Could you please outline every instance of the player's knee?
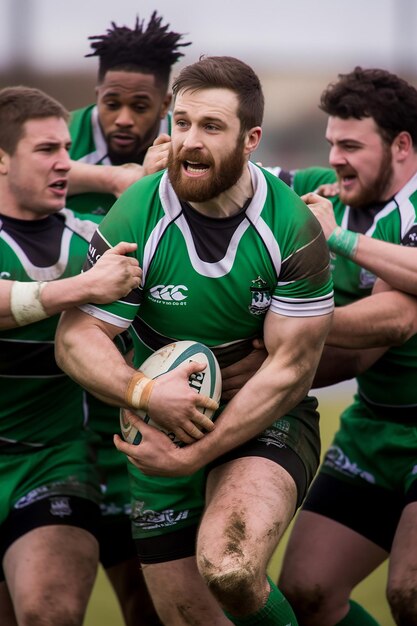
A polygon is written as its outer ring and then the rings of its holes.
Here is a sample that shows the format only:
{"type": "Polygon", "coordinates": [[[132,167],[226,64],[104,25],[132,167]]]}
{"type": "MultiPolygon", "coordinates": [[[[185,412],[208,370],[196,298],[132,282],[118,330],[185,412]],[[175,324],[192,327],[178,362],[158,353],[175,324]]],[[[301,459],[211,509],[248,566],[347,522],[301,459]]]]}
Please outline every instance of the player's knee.
{"type": "Polygon", "coordinates": [[[199,570],[208,587],[221,606],[232,612],[237,611],[244,613],[258,603],[257,598],[259,594],[262,577],[260,572],[256,570],[254,564],[241,558],[233,560],[229,559],[220,559],[220,561],[214,562],[202,556],[199,560],[199,570]]]}
{"type": "Polygon", "coordinates": [[[410,587],[404,584],[398,585],[390,583],[387,590],[387,597],[395,622],[399,626],[407,626],[417,623],[417,592],[414,587],[410,587]]]}
{"type": "Polygon", "coordinates": [[[55,626],[59,623],[59,626],[82,626],[85,610],[80,607],[72,607],[64,606],[56,600],[50,602],[46,601],[40,602],[30,602],[25,605],[19,613],[19,625],[24,626],[55,626]]]}
{"type": "Polygon", "coordinates": [[[310,584],[305,579],[298,580],[290,579],[285,576],[281,576],[278,586],[292,607],[296,615],[299,622],[309,626],[326,623],[324,618],[328,609],[326,600],[329,596],[328,592],[315,582],[310,584]]]}

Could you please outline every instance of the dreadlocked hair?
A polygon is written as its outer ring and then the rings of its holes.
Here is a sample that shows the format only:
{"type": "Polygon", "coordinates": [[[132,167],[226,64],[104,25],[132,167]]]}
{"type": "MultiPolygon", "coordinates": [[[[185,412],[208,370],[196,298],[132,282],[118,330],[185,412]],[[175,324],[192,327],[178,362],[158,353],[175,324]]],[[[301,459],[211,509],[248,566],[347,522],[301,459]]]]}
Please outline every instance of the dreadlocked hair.
{"type": "Polygon", "coordinates": [[[117,26],[115,22],[111,22],[111,28],[107,29],[107,34],[94,36],[90,36],[92,52],[85,57],[99,56],[99,68],[98,77],[100,83],[109,69],[116,69],[154,74],[167,88],[171,67],[184,54],[177,49],[188,46],[192,42],[179,43],[183,35],[175,32],[167,32],[170,24],[162,25],[162,19],[155,10],[152,14],[146,29],[144,27],[144,20],[140,21],[138,16],[133,30],[125,26],[117,26]]]}

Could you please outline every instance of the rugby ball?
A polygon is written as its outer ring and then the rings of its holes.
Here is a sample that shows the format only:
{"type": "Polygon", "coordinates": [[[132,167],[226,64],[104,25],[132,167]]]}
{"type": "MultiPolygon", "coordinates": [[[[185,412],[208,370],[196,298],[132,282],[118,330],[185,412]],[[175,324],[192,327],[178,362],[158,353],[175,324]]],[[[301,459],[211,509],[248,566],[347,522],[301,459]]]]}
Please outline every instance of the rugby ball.
{"type": "MultiPolygon", "coordinates": [[[[206,363],[206,367],[203,371],[192,374],[189,378],[189,386],[198,393],[203,393],[219,403],[222,387],[221,371],[217,360],[212,351],[203,344],[192,341],[177,341],[177,342],[169,344],[158,350],[145,360],[139,368],[148,378],[154,379],[170,371],[185,362],[195,361],[201,363],[206,363]]],[[[125,441],[137,445],[141,440],[141,433],[125,418],[124,409],[120,409],[120,425],[122,435],[125,441]]],[[[174,432],[169,432],[157,425],[145,411],[140,410],[134,412],[148,424],[157,428],[164,433],[178,446],[186,445],[175,437],[174,432]]],[[[199,408],[201,412],[211,418],[215,411],[209,409],[199,408]]]]}

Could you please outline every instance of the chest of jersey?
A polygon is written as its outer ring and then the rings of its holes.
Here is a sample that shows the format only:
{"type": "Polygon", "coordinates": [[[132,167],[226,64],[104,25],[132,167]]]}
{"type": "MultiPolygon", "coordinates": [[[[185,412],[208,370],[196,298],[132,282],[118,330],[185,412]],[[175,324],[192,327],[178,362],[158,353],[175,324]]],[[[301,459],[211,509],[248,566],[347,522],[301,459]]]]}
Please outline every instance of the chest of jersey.
{"type": "Polygon", "coordinates": [[[198,255],[192,240],[186,241],[180,229],[174,223],[158,246],[146,276],[140,315],[145,322],[157,326],[159,333],[180,339],[189,337],[190,327],[198,334],[197,340],[211,346],[225,343],[261,333],[264,317],[268,309],[277,279],[268,251],[253,229],[248,228],[238,241],[231,242],[224,257],[216,262],[209,263],[202,261],[198,255]]]}

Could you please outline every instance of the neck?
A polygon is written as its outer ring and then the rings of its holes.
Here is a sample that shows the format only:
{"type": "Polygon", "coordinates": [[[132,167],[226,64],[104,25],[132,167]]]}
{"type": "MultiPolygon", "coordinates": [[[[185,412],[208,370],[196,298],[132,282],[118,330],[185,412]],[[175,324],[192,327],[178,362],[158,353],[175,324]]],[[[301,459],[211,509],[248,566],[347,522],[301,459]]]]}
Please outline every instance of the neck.
{"type": "Polygon", "coordinates": [[[57,212],[57,210],[37,212],[31,208],[27,208],[18,203],[15,196],[10,191],[7,185],[3,185],[0,181],[0,214],[9,217],[22,220],[34,221],[42,219],[46,217],[51,213],[57,212]]]}
{"type": "Polygon", "coordinates": [[[234,185],[214,198],[204,202],[188,202],[196,211],[208,216],[220,218],[223,217],[229,217],[236,214],[241,210],[248,198],[252,197],[253,191],[251,176],[248,165],[245,165],[242,175],[234,185]]]}
{"type": "Polygon", "coordinates": [[[387,191],[384,195],[385,197],[381,200],[388,200],[398,193],[411,179],[417,172],[417,154],[413,153],[412,158],[409,159],[401,164],[401,165],[394,174],[392,181],[387,191]]]}

